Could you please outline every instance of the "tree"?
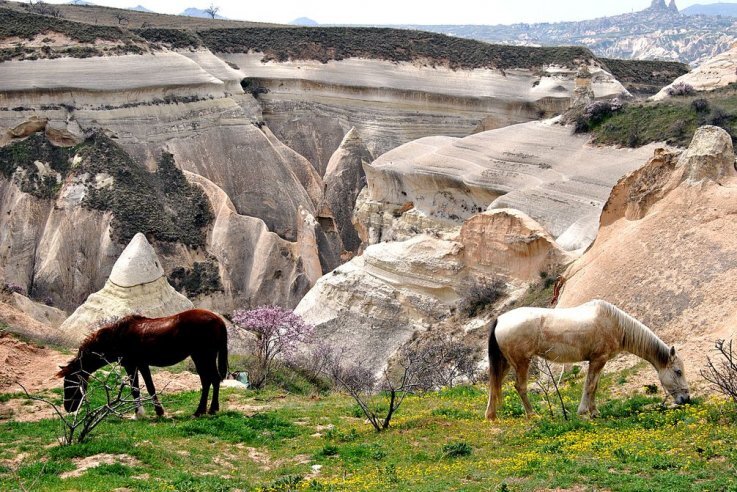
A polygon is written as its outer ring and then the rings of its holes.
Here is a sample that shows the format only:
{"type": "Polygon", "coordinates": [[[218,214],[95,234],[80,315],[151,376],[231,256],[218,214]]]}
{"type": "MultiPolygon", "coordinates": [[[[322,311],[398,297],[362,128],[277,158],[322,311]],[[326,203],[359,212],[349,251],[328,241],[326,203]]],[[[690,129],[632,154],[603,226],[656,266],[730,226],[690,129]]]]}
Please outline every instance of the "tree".
{"type": "Polygon", "coordinates": [[[213,5],[215,4],[210,4],[210,6],[203,11],[208,14],[212,19],[216,19],[215,18],[220,9],[220,7],[213,5]]]}
{"type": "Polygon", "coordinates": [[[314,328],[293,311],[276,306],[264,306],[251,310],[236,310],[233,315],[232,321],[241,328],[254,334],[256,338],[255,354],[256,358],[256,366],[249,376],[251,384],[254,388],[261,388],[272,371],[279,357],[292,358],[296,353],[297,347],[301,344],[309,343],[312,339],[314,328]]]}
{"type": "Polygon", "coordinates": [[[732,340],[728,341],[721,339],[715,342],[715,348],[719,356],[717,361],[707,356],[707,367],[701,371],[702,377],[712,384],[714,388],[737,403],[737,354],[733,351],[732,340]]]}
{"type": "Polygon", "coordinates": [[[129,20],[129,17],[121,13],[119,13],[114,15],[114,16],[118,21],[119,25],[126,24],[128,24],[129,20]]]}

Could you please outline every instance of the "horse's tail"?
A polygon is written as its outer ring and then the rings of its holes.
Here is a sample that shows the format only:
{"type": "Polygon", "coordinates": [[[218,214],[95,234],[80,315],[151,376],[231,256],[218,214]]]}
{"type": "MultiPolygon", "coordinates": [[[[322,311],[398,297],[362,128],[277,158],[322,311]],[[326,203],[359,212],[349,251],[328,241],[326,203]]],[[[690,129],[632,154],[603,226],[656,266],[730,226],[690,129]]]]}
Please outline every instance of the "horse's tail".
{"type": "Polygon", "coordinates": [[[496,418],[496,413],[501,394],[501,390],[504,377],[509,367],[509,363],[501,351],[495,335],[498,319],[495,319],[491,324],[489,333],[488,344],[489,372],[489,399],[486,414],[487,419],[492,420],[496,418]]]}
{"type": "Polygon", "coordinates": [[[227,329],[224,323],[223,324],[221,320],[222,325],[222,329],[223,335],[221,339],[221,343],[218,352],[218,370],[221,381],[225,379],[227,375],[228,371],[228,340],[227,329]]]}

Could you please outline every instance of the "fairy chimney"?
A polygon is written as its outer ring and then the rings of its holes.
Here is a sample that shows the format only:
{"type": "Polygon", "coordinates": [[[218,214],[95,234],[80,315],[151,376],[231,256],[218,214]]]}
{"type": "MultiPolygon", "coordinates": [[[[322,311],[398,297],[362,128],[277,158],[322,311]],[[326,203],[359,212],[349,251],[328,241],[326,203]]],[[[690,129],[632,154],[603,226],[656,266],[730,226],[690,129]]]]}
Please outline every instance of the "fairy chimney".
{"type": "Polygon", "coordinates": [[[194,307],[192,302],[173,288],[168,282],[160,262],[153,248],[142,233],[137,233],[117,260],[107,281],[102,289],[90,295],[59,328],[66,344],[77,345],[104,320],[116,319],[133,313],[151,317],[168,316],[194,307]]]}

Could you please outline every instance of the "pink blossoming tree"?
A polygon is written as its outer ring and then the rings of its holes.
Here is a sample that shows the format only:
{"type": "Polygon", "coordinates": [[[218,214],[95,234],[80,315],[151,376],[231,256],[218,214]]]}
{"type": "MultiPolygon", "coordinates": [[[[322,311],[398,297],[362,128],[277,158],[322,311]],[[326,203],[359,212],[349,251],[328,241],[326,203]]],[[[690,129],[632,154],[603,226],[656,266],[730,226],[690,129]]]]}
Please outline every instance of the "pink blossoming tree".
{"type": "Polygon", "coordinates": [[[256,337],[256,367],[249,376],[251,385],[255,388],[261,388],[271,373],[279,357],[283,357],[288,360],[294,358],[298,345],[308,343],[312,340],[314,328],[291,310],[286,309],[276,306],[263,306],[250,310],[236,310],[233,315],[233,322],[241,328],[253,333],[256,337]]]}

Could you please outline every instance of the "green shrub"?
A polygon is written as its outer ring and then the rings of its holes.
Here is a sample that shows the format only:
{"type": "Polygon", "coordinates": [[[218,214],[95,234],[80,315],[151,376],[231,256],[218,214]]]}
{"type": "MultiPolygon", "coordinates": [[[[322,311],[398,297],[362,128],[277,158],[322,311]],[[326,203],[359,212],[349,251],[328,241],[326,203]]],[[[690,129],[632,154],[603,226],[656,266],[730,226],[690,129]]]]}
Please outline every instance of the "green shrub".
{"type": "Polygon", "coordinates": [[[452,458],[468,456],[472,454],[473,449],[468,443],[462,441],[458,442],[450,443],[444,445],[442,449],[444,457],[452,458]]]}

